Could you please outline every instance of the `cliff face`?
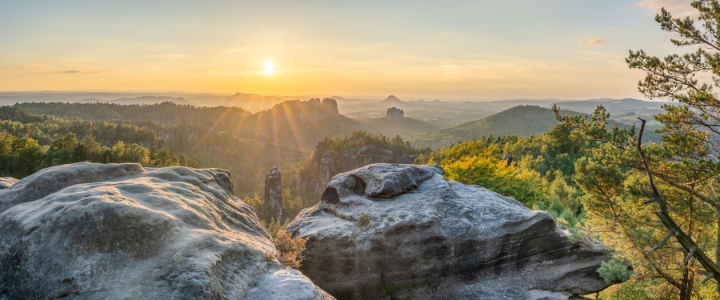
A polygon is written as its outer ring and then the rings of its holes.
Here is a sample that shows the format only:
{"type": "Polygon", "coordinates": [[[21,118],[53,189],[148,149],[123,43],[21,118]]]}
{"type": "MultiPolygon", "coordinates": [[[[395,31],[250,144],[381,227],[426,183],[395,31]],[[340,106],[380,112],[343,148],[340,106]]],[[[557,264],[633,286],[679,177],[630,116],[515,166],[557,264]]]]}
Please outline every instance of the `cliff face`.
{"type": "Polygon", "coordinates": [[[230,173],[217,169],[194,169],[183,167],[146,169],[137,164],[99,164],[79,163],[44,169],[0,191],[0,299],[317,299],[333,299],[299,272],[282,266],[275,260],[267,260],[265,253],[277,253],[269,235],[251,208],[233,196],[230,173]]]}
{"type": "Polygon", "coordinates": [[[399,155],[388,149],[372,145],[365,145],[358,149],[346,149],[341,154],[333,150],[328,150],[321,147],[316,147],[309,165],[310,171],[309,176],[300,180],[301,188],[311,189],[318,194],[322,194],[331,178],[336,174],[345,172],[371,164],[378,163],[387,163],[410,164],[414,162],[416,155],[399,155]]]}
{"type": "Polygon", "coordinates": [[[602,290],[609,286],[596,272],[602,261],[612,258],[606,247],[588,239],[572,243],[569,233],[558,227],[548,212],[532,211],[517,201],[476,186],[468,186],[445,179],[440,166],[420,166],[389,164],[374,164],[335,176],[327,186],[318,205],[304,210],[286,229],[293,235],[308,238],[305,253],[306,258],[300,270],[316,284],[339,299],[528,299],[565,300],[602,290]]]}
{"type": "Polygon", "coordinates": [[[330,98],[326,98],[322,100],[322,104],[321,105],[323,108],[326,114],[331,115],[338,115],[339,113],[337,106],[337,101],[333,99],[330,98]]]}

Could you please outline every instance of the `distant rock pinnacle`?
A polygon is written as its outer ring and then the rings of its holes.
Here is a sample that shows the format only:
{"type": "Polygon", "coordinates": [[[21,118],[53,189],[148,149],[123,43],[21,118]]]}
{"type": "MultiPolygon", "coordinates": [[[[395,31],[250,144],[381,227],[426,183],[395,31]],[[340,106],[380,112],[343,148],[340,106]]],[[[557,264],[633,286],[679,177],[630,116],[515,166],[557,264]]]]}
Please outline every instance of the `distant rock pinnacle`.
{"type": "Polygon", "coordinates": [[[386,118],[388,119],[395,120],[399,120],[404,118],[404,111],[395,107],[392,107],[387,109],[386,118]]]}

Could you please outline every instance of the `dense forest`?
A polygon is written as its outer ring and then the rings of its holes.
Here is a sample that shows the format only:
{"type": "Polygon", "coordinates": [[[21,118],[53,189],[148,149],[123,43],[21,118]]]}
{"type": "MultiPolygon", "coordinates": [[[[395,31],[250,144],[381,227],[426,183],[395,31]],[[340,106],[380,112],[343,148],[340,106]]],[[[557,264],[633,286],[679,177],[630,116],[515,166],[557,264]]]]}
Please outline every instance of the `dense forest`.
{"type": "Polygon", "coordinates": [[[23,178],[47,167],[84,161],[103,163],[135,162],[150,167],[186,166],[199,167],[199,162],[187,158],[184,154],[178,155],[171,150],[158,148],[154,132],[135,126],[102,122],[70,121],[56,117],[42,117],[28,113],[14,107],[0,107],[0,168],[0,176],[10,176],[16,178],[23,178]]]}
{"type": "Polygon", "coordinates": [[[524,137],[514,135],[495,137],[491,136],[483,137],[477,140],[467,141],[429,153],[420,155],[415,161],[416,164],[440,164],[445,170],[445,176],[449,179],[468,184],[481,186],[506,196],[513,197],[531,208],[549,211],[557,219],[567,225],[573,227],[584,219],[582,195],[572,179],[575,174],[575,163],[586,155],[588,149],[592,148],[594,144],[570,138],[570,128],[557,124],[549,133],[524,137]],[[513,157],[508,164],[507,156],[513,157]]]}

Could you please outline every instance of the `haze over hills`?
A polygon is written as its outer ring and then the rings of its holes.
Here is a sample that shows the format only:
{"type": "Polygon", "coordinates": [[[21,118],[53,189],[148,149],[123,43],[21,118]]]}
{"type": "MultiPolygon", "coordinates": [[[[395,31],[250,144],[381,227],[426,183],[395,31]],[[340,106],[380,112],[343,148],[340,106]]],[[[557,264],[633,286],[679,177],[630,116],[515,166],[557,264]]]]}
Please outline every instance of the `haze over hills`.
{"type": "Polygon", "coordinates": [[[240,107],[251,112],[257,112],[263,110],[269,109],[285,100],[283,97],[269,96],[265,96],[254,94],[247,94],[237,92],[239,93],[227,96],[199,96],[189,98],[199,106],[231,106],[240,107]]]}
{"type": "Polygon", "coordinates": [[[170,102],[181,105],[192,105],[195,104],[181,97],[159,96],[142,96],[140,97],[130,98],[124,97],[119,99],[113,100],[104,100],[93,98],[85,99],[78,102],[81,103],[106,103],[126,105],[148,104],[150,105],[154,104],[158,104],[166,102],[170,102]]]}
{"type": "MultiPolygon", "coordinates": [[[[408,139],[412,145],[422,148],[426,147],[437,148],[450,145],[467,140],[478,139],[483,137],[492,135],[496,137],[500,136],[515,135],[522,136],[537,135],[549,132],[553,127],[559,123],[551,109],[530,105],[521,105],[500,112],[479,120],[467,122],[448,128],[443,129],[435,132],[427,132],[411,135],[408,139]]],[[[649,133],[645,135],[647,139],[658,143],[660,137],[649,133]]],[[[561,115],[569,114],[574,115],[580,114],[580,112],[561,109],[561,115]]],[[[620,123],[622,127],[628,128],[632,125],[620,123]]]]}

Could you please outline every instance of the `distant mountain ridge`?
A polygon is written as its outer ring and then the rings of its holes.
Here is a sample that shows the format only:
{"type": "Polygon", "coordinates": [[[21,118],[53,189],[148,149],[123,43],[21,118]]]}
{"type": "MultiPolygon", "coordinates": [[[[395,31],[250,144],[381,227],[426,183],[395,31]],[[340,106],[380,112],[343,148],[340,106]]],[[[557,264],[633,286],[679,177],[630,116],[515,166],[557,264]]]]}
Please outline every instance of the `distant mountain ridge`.
{"type": "MultiPolygon", "coordinates": [[[[559,123],[551,109],[538,106],[528,105],[519,105],[479,120],[467,122],[448,128],[433,132],[428,132],[411,135],[408,139],[412,145],[421,148],[427,147],[436,148],[450,145],[467,140],[478,139],[484,136],[500,136],[515,135],[522,136],[537,135],[549,132],[552,128],[559,123]]],[[[583,113],[562,109],[561,114],[577,115],[583,113]]],[[[648,136],[648,139],[658,143],[659,139],[652,134],[648,136]]],[[[622,127],[628,128],[632,125],[626,124],[621,124],[622,127]]]]}
{"type": "Polygon", "coordinates": [[[193,103],[181,97],[157,96],[140,96],[142,97],[129,98],[125,97],[114,100],[103,100],[95,98],[91,98],[82,100],[77,103],[105,103],[127,105],[131,105],[146,104],[150,105],[154,104],[158,104],[166,102],[171,102],[180,105],[193,105],[193,103]]]}

